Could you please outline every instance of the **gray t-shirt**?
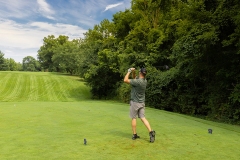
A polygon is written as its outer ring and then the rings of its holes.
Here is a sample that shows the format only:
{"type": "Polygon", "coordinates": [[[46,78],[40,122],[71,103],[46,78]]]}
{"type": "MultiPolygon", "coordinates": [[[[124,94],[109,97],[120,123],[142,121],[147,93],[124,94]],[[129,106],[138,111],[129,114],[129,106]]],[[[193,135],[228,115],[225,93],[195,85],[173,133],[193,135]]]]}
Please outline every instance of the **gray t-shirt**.
{"type": "Polygon", "coordinates": [[[132,87],[131,90],[131,100],[135,102],[142,103],[146,102],[145,101],[145,92],[147,84],[147,80],[143,78],[138,78],[140,79],[130,79],[130,83],[132,87]]]}

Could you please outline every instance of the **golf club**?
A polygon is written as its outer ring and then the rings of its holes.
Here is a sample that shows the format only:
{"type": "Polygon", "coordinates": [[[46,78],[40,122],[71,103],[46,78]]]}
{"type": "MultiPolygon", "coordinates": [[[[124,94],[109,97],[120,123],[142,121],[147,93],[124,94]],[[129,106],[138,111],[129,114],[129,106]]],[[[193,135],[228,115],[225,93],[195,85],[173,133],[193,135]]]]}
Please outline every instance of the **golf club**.
{"type": "Polygon", "coordinates": [[[162,70],[169,70],[169,66],[168,65],[165,65],[161,66],[155,66],[155,68],[158,68],[162,70]]]}

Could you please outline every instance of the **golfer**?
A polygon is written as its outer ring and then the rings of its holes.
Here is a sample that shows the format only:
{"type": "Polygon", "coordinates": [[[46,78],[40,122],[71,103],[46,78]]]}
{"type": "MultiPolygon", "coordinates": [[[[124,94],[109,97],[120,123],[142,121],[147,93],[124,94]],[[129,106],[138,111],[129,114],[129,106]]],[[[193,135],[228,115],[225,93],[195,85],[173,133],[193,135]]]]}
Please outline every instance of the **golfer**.
{"type": "Polygon", "coordinates": [[[132,127],[133,136],[132,137],[133,140],[140,138],[137,134],[136,130],[137,116],[139,117],[144,124],[148,130],[149,131],[150,141],[151,142],[153,143],[155,140],[155,131],[152,130],[148,121],[145,117],[145,92],[147,84],[147,81],[145,77],[147,73],[146,68],[142,68],[139,70],[139,74],[138,78],[135,78],[135,68],[129,68],[127,73],[124,78],[124,82],[131,85],[131,91],[130,110],[130,116],[132,119],[131,123],[132,127]],[[129,79],[129,77],[132,72],[133,74],[133,79],[129,79]]]}

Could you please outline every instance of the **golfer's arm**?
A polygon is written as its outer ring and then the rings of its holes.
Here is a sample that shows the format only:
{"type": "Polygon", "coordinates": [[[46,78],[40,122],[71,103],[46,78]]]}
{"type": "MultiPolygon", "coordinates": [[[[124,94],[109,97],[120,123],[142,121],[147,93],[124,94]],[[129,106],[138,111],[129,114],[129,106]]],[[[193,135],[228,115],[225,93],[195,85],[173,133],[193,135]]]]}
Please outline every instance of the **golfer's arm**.
{"type": "Polygon", "coordinates": [[[136,74],[135,69],[132,73],[132,78],[135,79],[136,78],[136,74]]]}
{"type": "Polygon", "coordinates": [[[130,79],[129,78],[130,72],[127,72],[127,73],[124,78],[124,82],[130,84],[130,79]]]}

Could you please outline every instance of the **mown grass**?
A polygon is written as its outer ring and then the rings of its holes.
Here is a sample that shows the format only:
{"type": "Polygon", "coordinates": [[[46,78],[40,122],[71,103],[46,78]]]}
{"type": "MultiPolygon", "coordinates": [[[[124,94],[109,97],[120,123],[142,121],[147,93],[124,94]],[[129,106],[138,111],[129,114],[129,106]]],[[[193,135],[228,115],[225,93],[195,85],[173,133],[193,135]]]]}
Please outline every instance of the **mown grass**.
{"type": "MultiPolygon", "coordinates": [[[[70,95],[66,96],[53,96],[56,97],[68,97],[66,98],[58,98],[58,100],[66,99],[75,101],[69,102],[55,101],[51,102],[40,99],[42,101],[32,101],[33,98],[24,99],[25,101],[20,102],[18,97],[16,102],[0,102],[0,159],[84,159],[124,159],[128,160],[137,159],[183,160],[222,159],[235,160],[239,159],[240,155],[239,149],[240,145],[240,128],[236,126],[208,121],[196,118],[154,109],[150,108],[146,108],[146,115],[152,127],[157,133],[155,143],[149,143],[149,137],[145,126],[138,120],[138,127],[137,131],[141,138],[134,141],[131,138],[131,132],[130,119],[128,115],[129,109],[129,105],[111,101],[95,101],[87,99],[87,102],[82,98],[78,99],[70,95]],[[87,145],[82,144],[85,137],[87,140],[87,145]],[[209,128],[213,129],[213,134],[208,133],[209,128]]],[[[59,81],[75,81],[73,77],[61,75],[53,75],[57,77],[60,76],[59,81]]],[[[35,72],[36,80],[29,78],[28,84],[41,79],[35,72]]],[[[50,95],[57,95],[56,93],[50,93],[45,96],[46,100],[53,99],[50,95]]],[[[24,72],[21,76],[27,75],[32,75],[24,72]]],[[[10,97],[8,93],[4,96],[10,97]]],[[[75,83],[82,83],[79,80],[75,83]]],[[[54,92],[54,87],[50,90],[54,92]]],[[[12,94],[15,92],[7,91],[12,94]]],[[[48,83],[57,83],[52,81],[48,83]]],[[[83,90],[86,89],[84,85],[83,90]]]]}
{"type": "Polygon", "coordinates": [[[83,101],[81,102],[2,102],[0,109],[1,116],[0,121],[0,159],[130,159],[201,159],[239,159],[240,155],[239,149],[240,145],[240,130],[237,126],[233,126],[201,120],[199,119],[168,112],[147,108],[147,116],[153,128],[156,130],[157,134],[155,143],[149,143],[149,138],[146,129],[138,119],[138,134],[142,137],[135,141],[131,140],[131,133],[130,120],[128,116],[128,105],[114,102],[94,101],[83,101]],[[213,128],[213,134],[208,134],[208,128],[213,128]],[[87,140],[87,145],[82,144],[85,137],[87,140]]]}
{"type": "Polygon", "coordinates": [[[0,72],[0,101],[8,102],[35,101],[57,101],[55,102],[64,101],[78,101],[83,100],[90,99],[90,95],[89,88],[84,85],[84,82],[80,82],[80,78],[76,76],[68,76],[60,74],[45,72],[40,72],[36,73],[32,72],[0,72]]]}

